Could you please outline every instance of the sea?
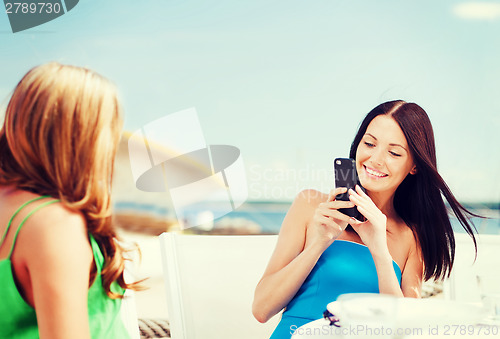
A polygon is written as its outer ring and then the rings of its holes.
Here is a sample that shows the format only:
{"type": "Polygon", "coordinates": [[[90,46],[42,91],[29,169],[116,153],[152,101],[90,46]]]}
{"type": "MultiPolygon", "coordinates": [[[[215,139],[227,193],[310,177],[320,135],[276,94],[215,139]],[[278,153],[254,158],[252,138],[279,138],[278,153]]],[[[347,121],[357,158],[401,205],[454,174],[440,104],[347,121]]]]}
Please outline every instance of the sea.
{"type": "MultiPolygon", "coordinates": [[[[211,227],[219,227],[223,225],[233,224],[236,227],[248,227],[250,224],[255,230],[255,225],[259,227],[261,233],[270,234],[278,234],[285,216],[292,202],[279,202],[248,201],[231,212],[221,216],[213,218],[213,223],[211,227]]],[[[479,234],[500,234],[500,210],[498,204],[466,204],[466,206],[471,212],[486,217],[482,218],[474,217],[470,219],[476,228],[479,234]]],[[[119,201],[115,203],[114,208],[117,213],[124,212],[150,215],[159,218],[173,219],[178,218],[176,214],[171,208],[156,204],[151,204],[128,201],[119,201]]],[[[183,222],[186,227],[195,226],[196,222],[201,216],[206,220],[208,211],[208,218],[224,214],[213,204],[209,209],[196,208],[186,211],[183,215],[183,222]]],[[[465,232],[457,219],[453,215],[450,219],[452,226],[455,232],[461,233],[465,232]]]]}

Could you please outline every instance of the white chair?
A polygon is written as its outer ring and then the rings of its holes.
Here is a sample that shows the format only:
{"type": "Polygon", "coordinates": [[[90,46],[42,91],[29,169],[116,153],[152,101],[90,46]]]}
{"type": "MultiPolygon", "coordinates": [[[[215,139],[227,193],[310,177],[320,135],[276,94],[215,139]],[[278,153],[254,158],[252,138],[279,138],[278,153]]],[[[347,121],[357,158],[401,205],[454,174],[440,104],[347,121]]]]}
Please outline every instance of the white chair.
{"type": "Polygon", "coordinates": [[[124,325],[131,339],[140,339],[140,335],[138,319],[137,315],[135,299],[134,292],[130,290],[126,290],[124,297],[121,304],[121,318],[124,325]]]}
{"type": "Polygon", "coordinates": [[[172,339],[211,339],[232,338],[245,339],[268,338],[279,321],[278,315],[265,324],[261,324],[255,320],[251,312],[254,290],[263,273],[277,241],[277,235],[227,236],[205,235],[184,235],[172,233],[164,233],[159,237],[166,285],[167,303],[172,339]]]}
{"type": "MultiPolygon", "coordinates": [[[[140,333],[134,291],[130,290],[126,290],[123,299],[122,299],[120,311],[121,319],[131,339],[140,339],[140,333]]],[[[127,283],[134,281],[132,270],[133,270],[132,261],[126,261],[125,264],[124,278],[127,283]]]]}
{"type": "MultiPolygon", "coordinates": [[[[480,302],[480,295],[476,276],[482,274],[489,272],[500,272],[500,235],[491,235],[481,234],[476,237],[478,245],[478,249],[476,261],[475,258],[474,245],[469,235],[460,233],[455,233],[456,247],[455,262],[449,279],[445,280],[443,287],[444,298],[448,299],[466,302],[480,302]]],[[[498,284],[500,284],[500,273],[493,278],[499,278],[498,284]]]]}

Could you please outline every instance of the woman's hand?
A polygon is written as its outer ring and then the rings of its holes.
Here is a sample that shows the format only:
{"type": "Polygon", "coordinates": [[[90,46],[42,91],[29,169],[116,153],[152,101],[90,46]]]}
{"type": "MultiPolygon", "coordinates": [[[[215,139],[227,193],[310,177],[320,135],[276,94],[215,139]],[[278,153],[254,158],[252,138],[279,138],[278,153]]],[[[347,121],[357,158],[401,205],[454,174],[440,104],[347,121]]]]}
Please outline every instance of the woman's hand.
{"type": "Polygon", "coordinates": [[[351,201],[336,201],[335,198],[338,194],[347,192],[347,188],[339,188],[331,192],[328,196],[315,190],[304,190],[298,194],[287,213],[281,227],[276,247],[264,273],[256,288],[252,310],[255,317],[259,322],[265,322],[284,308],[296,294],[307,278],[325,249],[340,235],[347,225],[350,218],[336,209],[354,207],[351,201]]]}
{"type": "Polygon", "coordinates": [[[326,201],[319,204],[315,211],[313,216],[307,226],[306,235],[305,248],[314,244],[315,245],[320,244],[326,248],[342,233],[350,221],[350,218],[346,215],[338,211],[338,209],[354,207],[354,203],[350,201],[341,201],[335,200],[336,196],[346,192],[348,188],[341,187],[331,191],[326,201]]]}
{"type": "Polygon", "coordinates": [[[356,186],[355,191],[351,189],[349,191],[349,199],[356,205],[358,210],[367,220],[363,222],[350,217],[349,223],[358,234],[363,242],[372,252],[387,251],[387,242],[386,229],[387,217],[378,208],[368,195],[357,185],[356,186]]]}

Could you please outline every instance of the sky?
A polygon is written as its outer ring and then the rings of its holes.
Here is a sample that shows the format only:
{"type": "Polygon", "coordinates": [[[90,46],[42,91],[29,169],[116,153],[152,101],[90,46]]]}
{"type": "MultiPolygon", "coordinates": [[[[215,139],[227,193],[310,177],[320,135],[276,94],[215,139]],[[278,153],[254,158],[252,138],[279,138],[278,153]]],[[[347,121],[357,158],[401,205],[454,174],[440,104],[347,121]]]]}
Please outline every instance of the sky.
{"type": "Polygon", "coordinates": [[[476,1],[426,0],[413,1],[323,0],[236,1],[146,0],[141,2],[126,0],[84,0],[63,16],[42,25],[17,33],[12,33],[6,12],[0,10],[0,105],[4,108],[16,83],[31,67],[50,61],[89,67],[111,79],[119,89],[125,112],[125,130],[134,131],[156,119],[192,107],[196,108],[207,144],[233,145],[240,149],[245,166],[251,200],[291,200],[302,189],[312,187],[326,192],[333,186],[332,159],[346,156],[359,123],[372,108],[385,101],[399,99],[417,103],[427,111],[433,125],[436,140],[439,171],[461,202],[500,202],[500,66],[500,1],[480,2],[476,1]]]}

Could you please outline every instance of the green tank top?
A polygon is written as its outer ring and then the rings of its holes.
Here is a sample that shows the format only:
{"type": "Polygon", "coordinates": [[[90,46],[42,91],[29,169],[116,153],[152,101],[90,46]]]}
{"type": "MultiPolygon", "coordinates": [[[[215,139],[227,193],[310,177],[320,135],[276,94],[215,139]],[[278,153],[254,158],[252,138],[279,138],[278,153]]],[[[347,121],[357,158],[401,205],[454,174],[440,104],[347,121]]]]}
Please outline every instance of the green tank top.
{"type": "MultiPolygon", "coordinates": [[[[51,200],[41,204],[32,210],[21,222],[15,234],[12,246],[8,257],[0,261],[0,338],[19,339],[34,339],[39,338],[37,322],[35,310],[27,304],[17,289],[12,270],[11,257],[19,231],[27,219],[39,209],[59,200],[51,200]]],[[[104,257],[94,237],[89,232],[89,237],[97,270],[96,278],[88,291],[88,309],[90,333],[93,339],[103,338],[118,339],[130,338],[122,322],[120,313],[121,299],[112,299],[108,297],[102,285],[101,273],[104,263],[104,257]]],[[[27,202],[17,209],[10,219],[6,230],[0,240],[0,247],[5,239],[13,219],[24,207],[33,202],[50,196],[41,196],[27,202]]],[[[124,290],[115,282],[111,286],[111,291],[123,294],[124,290]]]]}

